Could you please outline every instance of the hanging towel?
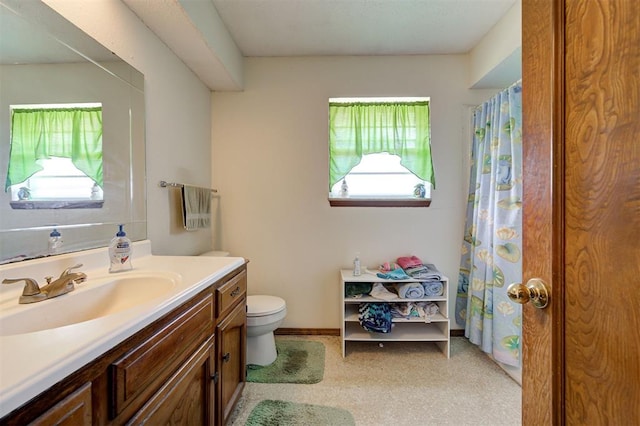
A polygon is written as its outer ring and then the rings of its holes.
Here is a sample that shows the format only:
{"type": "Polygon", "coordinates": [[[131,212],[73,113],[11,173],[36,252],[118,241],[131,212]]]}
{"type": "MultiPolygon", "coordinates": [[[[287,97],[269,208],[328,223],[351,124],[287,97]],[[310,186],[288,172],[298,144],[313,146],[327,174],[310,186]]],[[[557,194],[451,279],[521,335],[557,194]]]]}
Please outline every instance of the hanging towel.
{"type": "Polygon", "coordinates": [[[211,190],[207,188],[196,187],[187,185],[183,185],[181,189],[183,221],[184,228],[189,231],[206,228],[210,228],[211,219],[210,215],[211,211],[211,190]]]}
{"type": "Polygon", "coordinates": [[[423,298],[425,294],[423,284],[414,282],[410,282],[408,283],[399,283],[395,284],[396,290],[400,298],[414,299],[418,299],[423,298]]]}

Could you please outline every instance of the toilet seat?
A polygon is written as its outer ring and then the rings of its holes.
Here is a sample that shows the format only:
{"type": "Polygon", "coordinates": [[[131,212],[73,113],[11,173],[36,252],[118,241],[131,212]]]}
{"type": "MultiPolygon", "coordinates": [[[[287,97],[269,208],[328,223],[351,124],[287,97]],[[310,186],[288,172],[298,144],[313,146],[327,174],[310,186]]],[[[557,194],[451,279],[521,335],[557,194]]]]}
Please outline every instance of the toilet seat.
{"type": "Polygon", "coordinates": [[[286,309],[286,303],[282,298],[274,296],[264,295],[251,295],[247,297],[247,317],[257,317],[271,315],[286,309]]]}

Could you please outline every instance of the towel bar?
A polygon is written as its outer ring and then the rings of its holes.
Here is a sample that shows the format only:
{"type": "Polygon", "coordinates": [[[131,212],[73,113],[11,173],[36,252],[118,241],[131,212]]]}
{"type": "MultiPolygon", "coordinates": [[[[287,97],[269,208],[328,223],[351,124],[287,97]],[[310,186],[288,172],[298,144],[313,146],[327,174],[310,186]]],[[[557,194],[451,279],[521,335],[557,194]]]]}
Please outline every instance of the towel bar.
{"type": "MultiPolygon", "coordinates": [[[[162,179],[159,183],[159,186],[164,188],[165,187],[177,187],[181,188],[184,187],[184,184],[180,183],[171,182],[167,182],[163,180],[162,179]]],[[[210,189],[212,193],[218,194],[218,190],[216,189],[210,189]]]]}

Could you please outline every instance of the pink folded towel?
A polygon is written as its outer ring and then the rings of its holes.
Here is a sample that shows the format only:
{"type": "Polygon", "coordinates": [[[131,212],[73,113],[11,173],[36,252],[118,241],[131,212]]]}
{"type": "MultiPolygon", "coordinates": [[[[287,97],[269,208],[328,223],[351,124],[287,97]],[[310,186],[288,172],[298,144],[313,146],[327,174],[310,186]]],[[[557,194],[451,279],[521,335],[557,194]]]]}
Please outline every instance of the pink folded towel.
{"type": "Polygon", "coordinates": [[[395,263],[386,262],[382,264],[381,264],[379,268],[379,271],[382,272],[389,272],[399,268],[401,267],[395,263]]]}
{"type": "Polygon", "coordinates": [[[401,257],[397,259],[397,263],[399,264],[401,268],[405,269],[414,267],[419,266],[420,266],[424,263],[416,256],[412,256],[408,257],[401,257]]]}

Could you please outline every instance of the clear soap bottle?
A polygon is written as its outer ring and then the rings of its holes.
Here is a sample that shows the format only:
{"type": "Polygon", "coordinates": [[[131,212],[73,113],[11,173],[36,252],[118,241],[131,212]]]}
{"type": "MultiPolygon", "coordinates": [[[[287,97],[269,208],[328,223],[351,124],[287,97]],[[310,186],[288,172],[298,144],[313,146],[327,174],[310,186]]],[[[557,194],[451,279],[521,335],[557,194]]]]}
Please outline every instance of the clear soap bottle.
{"type": "Polygon", "coordinates": [[[61,253],[63,244],[63,240],[60,232],[56,228],[55,227],[49,235],[48,246],[48,251],[49,255],[53,255],[61,253]]]}
{"type": "Polygon", "coordinates": [[[353,262],[354,267],[353,271],[353,275],[356,276],[360,276],[361,274],[361,266],[360,262],[359,253],[356,253],[356,255],[353,262]]]}

